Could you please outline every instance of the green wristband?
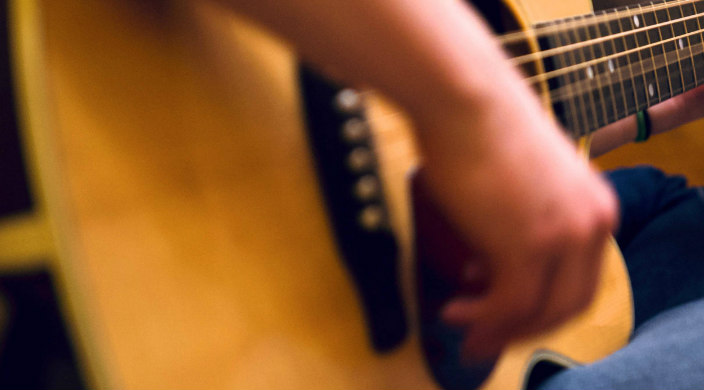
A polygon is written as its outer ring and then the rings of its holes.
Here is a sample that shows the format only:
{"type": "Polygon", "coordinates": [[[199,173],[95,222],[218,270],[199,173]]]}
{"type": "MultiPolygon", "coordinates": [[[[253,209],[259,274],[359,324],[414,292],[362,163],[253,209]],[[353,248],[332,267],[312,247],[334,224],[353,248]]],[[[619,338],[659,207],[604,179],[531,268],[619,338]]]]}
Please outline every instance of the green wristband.
{"type": "Polygon", "coordinates": [[[637,135],[634,142],[643,142],[647,141],[650,137],[651,133],[651,123],[650,118],[646,110],[642,110],[644,111],[640,111],[636,114],[637,122],[637,135]]]}

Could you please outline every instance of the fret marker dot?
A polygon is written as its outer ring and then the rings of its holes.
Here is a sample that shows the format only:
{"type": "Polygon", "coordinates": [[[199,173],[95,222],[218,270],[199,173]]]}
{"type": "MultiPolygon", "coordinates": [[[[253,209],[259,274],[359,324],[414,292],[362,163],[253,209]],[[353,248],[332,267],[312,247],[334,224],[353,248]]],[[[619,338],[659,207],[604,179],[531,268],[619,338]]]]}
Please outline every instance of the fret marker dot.
{"type": "Polygon", "coordinates": [[[595,78],[594,77],[594,73],[593,70],[591,66],[589,66],[588,68],[587,66],[586,72],[587,76],[591,79],[595,78]]]}
{"type": "Polygon", "coordinates": [[[678,41],[679,45],[680,50],[681,49],[684,49],[684,43],[681,37],[678,41]]]}
{"type": "Polygon", "coordinates": [[[633,17],[635,27],[639,27],[640,23],[638,16],[637,15],[633,17]]]}
{"type": "Polygon", "coordinates": [[[612,59],[609,59],[608,62],[608,67],[610,72],[613,73],[614,73],[615,69],[615,67],[612,59]]]}
{"type": "Polygon", "coordinates": [[[650,83],[648,87],[648,91],[651,97],[653,97],[655,93],[654,87],[652,83],[650,83]]]}

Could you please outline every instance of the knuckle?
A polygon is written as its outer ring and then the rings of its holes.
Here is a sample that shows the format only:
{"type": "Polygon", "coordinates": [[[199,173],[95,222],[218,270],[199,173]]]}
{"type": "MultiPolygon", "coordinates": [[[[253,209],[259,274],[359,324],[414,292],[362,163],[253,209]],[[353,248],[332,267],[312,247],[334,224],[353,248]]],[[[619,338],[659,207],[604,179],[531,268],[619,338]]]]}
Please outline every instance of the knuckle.
{"type": "Polygon", "coordinates": [[[567,225],[563,230],[566,240],[571,243],[576,244],[583,244],[589,242],[594,242],[596,237],[606,237],[613,229],[617,221],[615,209],[606,203],[602,203],[596,207],[590,212],[575,216],[567,225]]]}
{"type": "Polygon", "coordinates": [[[578,215],[569,220],[561,230],[562,234],[561,240],[569,245],[567,246],[571,248],[580,247],[597,231],[595,217],[587,214],[581,214],[583,215],[578,215]]]}
{"type": "Polygon", "coordinates": [[[618,216],[618,206],[615,200],[610,198],[608,198],[603,202],[602,206],[596,215],[597,221],[601,228],[610,231],[616,225],[618,216]]]}
{"type": "Polygon", "coordinates": [[[615,195],[612,189],[605,185],[604,188],[597,202],[597,205],[594,214],[596,220],[600,227],[607,229],[611,229],[616,224],[618,215],[618,203],[615,195]]]}

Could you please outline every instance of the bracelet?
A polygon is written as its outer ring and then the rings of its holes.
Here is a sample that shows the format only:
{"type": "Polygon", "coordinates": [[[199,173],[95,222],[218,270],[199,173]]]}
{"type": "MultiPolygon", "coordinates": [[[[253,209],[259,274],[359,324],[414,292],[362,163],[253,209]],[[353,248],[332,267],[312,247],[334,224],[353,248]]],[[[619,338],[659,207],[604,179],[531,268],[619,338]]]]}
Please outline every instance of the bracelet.
{"type": "Polygon", "coordinates": [[[639,143],[647,141],[650,137],[651,133],[651,122],[647,110],[642,110],[644,111],[640,111],[636,114],[637,122],[637,135],[634,141],[639,143]]]}

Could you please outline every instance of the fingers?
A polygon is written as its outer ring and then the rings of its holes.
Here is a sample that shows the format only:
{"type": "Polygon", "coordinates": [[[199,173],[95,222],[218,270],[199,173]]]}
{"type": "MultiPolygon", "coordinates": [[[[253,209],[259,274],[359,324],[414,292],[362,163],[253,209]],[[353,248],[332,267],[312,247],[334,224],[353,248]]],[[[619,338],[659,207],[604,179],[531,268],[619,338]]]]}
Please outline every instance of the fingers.
{"type": "Polygon", "coordinates": [[[534,327],[525,328],[525,334],[529,335],[545,329],[554,327],[564,322],[585,309],[591,302],[595,293],[603,260],[602,255],[608,239],[608,234],[600,235],[595,235],[591,241],[581,247],[578,242],[573,243],[571,254],[565,261],[555,263],[557,277],[556,277],[547,295],[546,310],[549,314],[542,323],[536,323],[534,327]]]}
{"type": "Polygon", "coordinates": [[[510,340],[534,334],[558,325],[584,309],[592,299],[598,279],[604,246],[615,224],[616,205],[609,189],[596,190],[590,202],[583,205],[586,211],[573,213],[573,217],[566,222],[552,226],[537,239],[533,249],[524,253],[525,257],[518,256],[511,259],[491,259],[491,264],[502,264],[492,272],[493,278],[486,295],[478,297],[460,296],[449,302],[442,311],[443,319],[450,325],[464,328],[466,336],[463,344],[464,356],[471,360],[488,360],[498,356],[501,350],[510,340]]]}
{"type": "Polygon", "coordinates": [[[546,291],[545,286],[551,284],[547,281],[552,277],[546,269],[520,270],[514,269],[496,276],[488,294],[479,297],[473,296],[464,296],[456,298],[446,305],[442,313],[443,318],[449,325],[464,328],[466,331],[463,348],[465,356],[472,360],[488,360],[498,355],[508,339],[512,337],[541,311],[546,291]]]}
{"type": "Polygon", "coordinates": [[[525,329],[527,335],[541,330],[553,327],[562,323],[585,309],[592,300],[597,286],[603,259],[604,248],[615,225],[615,220],[613,216],[616,207],[608,193],[602,193],[596,201],[598,205],[589,215],[585,215],[581,221],[575,224],[571,236],[574,241],[565,241],[565,260],[554,263],[556,268],[554,281],[547,295],[546,310],[549,314],[545,316],[544,322],[534,322],[536,326],[525,329]]]}

